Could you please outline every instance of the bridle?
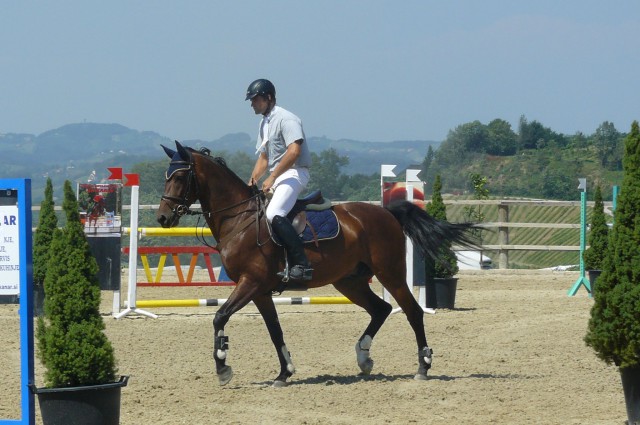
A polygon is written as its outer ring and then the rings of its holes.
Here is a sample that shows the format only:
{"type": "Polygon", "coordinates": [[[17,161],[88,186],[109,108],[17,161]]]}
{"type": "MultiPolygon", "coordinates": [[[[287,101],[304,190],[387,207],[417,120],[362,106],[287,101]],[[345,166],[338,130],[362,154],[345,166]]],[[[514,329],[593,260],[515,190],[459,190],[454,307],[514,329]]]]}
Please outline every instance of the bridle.
{"type": "MultiPolygon", "coordinates": [[[[187,182],[187,188],[182,199],[171,195],[165,194],[161,195],[161,200],[170,201],[173,205],[172,212],[175,217],[181,217],[185,215],[193,215],[202,214],[202,212],[197,212],[193,211],[189,208],[188,201],[192,184],[192,183],[197,187],[197,180],[195,178],[193,163],[189,161],[179,160],[172,160],[169,169],[173,166],[181,167],[171,173],[166,172],[165,181],[169,180],[174,176],[176,172],[188,169],[187,182]],[[186,165],[186,167],[182,167],[182,166],[186,165]]],[[[196,187],[195,193],[199,192],[196,187]]]]}

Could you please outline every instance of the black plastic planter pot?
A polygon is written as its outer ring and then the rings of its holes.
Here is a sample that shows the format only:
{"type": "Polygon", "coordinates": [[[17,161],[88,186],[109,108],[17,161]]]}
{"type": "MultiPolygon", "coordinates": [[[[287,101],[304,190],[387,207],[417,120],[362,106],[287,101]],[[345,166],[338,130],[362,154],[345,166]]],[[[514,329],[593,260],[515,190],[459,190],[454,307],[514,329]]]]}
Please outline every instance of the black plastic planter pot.
{"type": "Polygon", "coordinates": [[[427,280],[425,285],[426,305],[427,308],[437,308],[454,309],[455,301],[458,278],[435,278],[427,280]]]}
{"type": "Polygon", "coordinates": [[[129,376],[121,376],[118,382],[89,386],[58,388],[38,388],[32,387],[32,391],[38,396],[43,425],[119,425],[121,388],[127,385],[129,376]]]}
{"type": "Polygon", "coordinates": [[[636,424],[640,424],[640,366],[639,366],[620,369],[620,371],[626,406],[628,421],[628,425],[636,424]]]}

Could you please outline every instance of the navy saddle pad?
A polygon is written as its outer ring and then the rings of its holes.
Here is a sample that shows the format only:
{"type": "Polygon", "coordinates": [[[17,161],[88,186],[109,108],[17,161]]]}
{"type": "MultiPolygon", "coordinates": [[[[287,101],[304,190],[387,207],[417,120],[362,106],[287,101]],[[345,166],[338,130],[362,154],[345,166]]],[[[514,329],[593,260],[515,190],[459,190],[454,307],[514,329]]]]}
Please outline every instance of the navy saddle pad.
{"type": "Polygon", "coordinates": [[[337,218],[332,208],[327,210],[317,211],[307,210],[306,213],[307,224],[301,235],[303,242],[314,242],[316,236],[318,240],[323,240],[335,238],[339,234],[340,228],[337,218]]]}

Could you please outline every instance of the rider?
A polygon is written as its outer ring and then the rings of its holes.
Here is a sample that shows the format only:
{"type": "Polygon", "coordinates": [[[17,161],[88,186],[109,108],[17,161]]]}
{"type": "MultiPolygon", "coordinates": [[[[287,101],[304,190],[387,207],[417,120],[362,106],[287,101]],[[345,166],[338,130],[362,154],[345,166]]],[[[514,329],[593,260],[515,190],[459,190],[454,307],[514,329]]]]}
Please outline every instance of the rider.
{"type": "MultiPolygon", "coordinates": [[[[276,91],[274,85],[267,79],[257,79],[250,84],[246,93],[246,100],[250,100],[255,113],[263,116],[260,123],[256,147],[258,157],[249,181],[249,185],[254,185],[268,170],[270,174],[263,182],[262,187],[263,192],[274,191],[266,210],[266,216],[276,234],[284,245],[292,264],[289,276],[291,280],[304,281],[311,280],[313,270],[304,252],[303,244],[287,217],[299,195],[307,185],[309,178],[309,168],[311,164],[311,158],[300,118],[276,104],[276,91]]],[[[283,277],[285,272],[279,272],[278,276],[283,277]]]]}

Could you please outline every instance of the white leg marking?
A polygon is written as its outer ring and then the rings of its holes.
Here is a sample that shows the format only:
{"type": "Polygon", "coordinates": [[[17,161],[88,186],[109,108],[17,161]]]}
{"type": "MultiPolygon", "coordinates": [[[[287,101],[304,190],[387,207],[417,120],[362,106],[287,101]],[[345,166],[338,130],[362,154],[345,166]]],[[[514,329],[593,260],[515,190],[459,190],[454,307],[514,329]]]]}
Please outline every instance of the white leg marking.
{"type": "Polygon", "coordinates": [[[428,355],[423,357],[426,364],[431,365],[432,363],[432,350],[427,347],[425,347],[426,352],[428,355]]]}
{"type": "Polygon", "coordinates": [[[287,345],[283,345],[281,349],[283,355],[287,363],[287,369],[291,374],[295,373],[295,367],[293,363],[292,362],[290,354],[286,346],[287,345]]]}
{"type": "Polygon", "coordinates": [[[372,339],[370,335],[365,335],[362,339],[356,343],[356,347],[357,361],[358,365],[364,374],[369,374],[373,368],[373,361],[370,357],[370,350],[372,343],[372,339]]]}

